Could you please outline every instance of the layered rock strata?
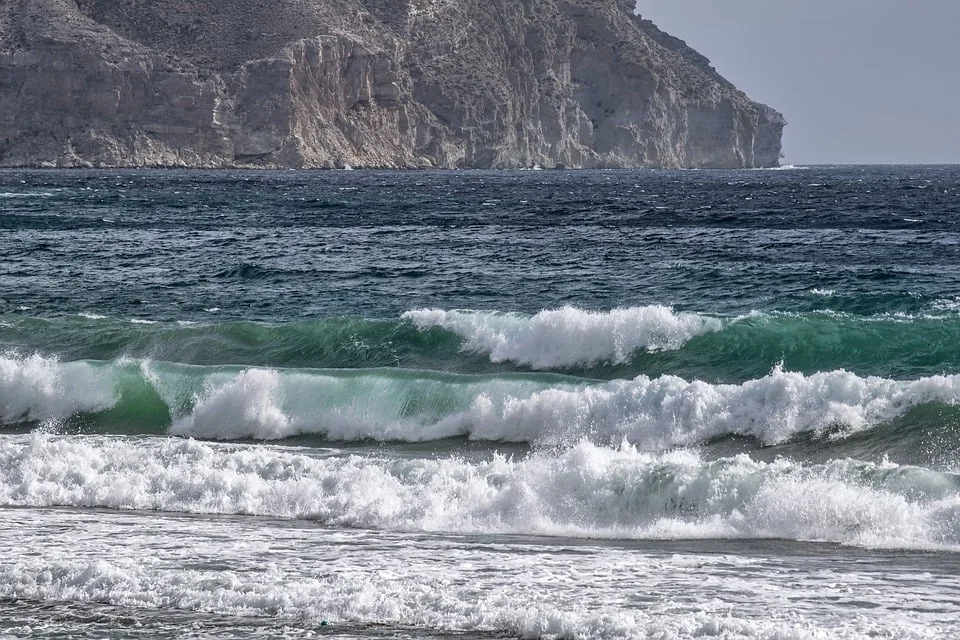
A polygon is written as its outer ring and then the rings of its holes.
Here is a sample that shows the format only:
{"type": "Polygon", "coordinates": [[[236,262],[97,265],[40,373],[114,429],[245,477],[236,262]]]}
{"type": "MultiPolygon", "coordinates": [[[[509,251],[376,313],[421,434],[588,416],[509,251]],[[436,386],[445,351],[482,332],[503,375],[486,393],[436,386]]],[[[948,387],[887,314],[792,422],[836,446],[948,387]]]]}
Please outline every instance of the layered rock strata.
{"type": "Polygon", "coordinates": [[[627,0],[221,0],[5,0],[0,7],[0,166],[369,167],[507,168],[530,167],[758,167],[778,164],[784,118],[772,108],[753,102],[716,72],[705,57],[637,15],[627,0]]]}

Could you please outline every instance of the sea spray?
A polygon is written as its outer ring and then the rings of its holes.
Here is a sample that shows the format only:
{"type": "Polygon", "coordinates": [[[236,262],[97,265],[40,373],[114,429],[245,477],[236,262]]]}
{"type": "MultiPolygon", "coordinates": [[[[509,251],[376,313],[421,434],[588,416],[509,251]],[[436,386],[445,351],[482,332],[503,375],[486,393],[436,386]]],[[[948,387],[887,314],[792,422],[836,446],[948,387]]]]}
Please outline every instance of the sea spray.
{"type": "Polygon", "coordinates": [[[79,413],[90,413],[104,410],[115,404],[113,369],[97,368],[86,362],[61,363],[56,359],[35,354],[24,356],[12,353],[0,354],[0,425],[28,421],[40,421],[63,418],[79,413]]]}
{"type": "Polygon", "coordinates": [[[279,408],[277,395],[279,390],[280,380],[276,372],[259,369],[247,369],[220,387],[209,385],[205,393],[200,395],[190,414],[179,420],[171,427],[171,433],[222,439],[253,437],[266,440],[275,440],[294,435],[289,417],[279,408]]]}

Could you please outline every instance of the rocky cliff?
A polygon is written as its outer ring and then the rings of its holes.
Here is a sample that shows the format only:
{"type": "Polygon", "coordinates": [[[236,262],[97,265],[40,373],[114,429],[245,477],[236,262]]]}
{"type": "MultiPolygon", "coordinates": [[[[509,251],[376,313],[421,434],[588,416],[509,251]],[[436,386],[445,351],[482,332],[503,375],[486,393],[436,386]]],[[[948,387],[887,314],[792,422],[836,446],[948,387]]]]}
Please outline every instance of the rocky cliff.
{"type": "Polygon", "coordinates": [[[635,14],[629,0],[106,0],[3,0],[0,4],[0,166],[47,166],[482,167],[749,167],[774,165],[779,161],[784,120],[775,110],[752,101],[719,75],[703,56],[635,14]]]}

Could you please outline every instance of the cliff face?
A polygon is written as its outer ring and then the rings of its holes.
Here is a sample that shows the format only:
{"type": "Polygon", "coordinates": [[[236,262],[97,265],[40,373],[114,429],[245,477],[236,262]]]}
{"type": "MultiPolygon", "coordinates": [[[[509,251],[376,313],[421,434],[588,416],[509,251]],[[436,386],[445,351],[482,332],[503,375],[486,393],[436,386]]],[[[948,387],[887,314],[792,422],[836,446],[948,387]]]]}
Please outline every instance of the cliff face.
{"type": "Polygon", "coordinates": [[[0,165],[92,166],[473,167],[771,167],[779,161],[784,120],[775,110],[753,102],[715,72],[706,58],[634,14],[628,0],[274,0],[268,3],[242,0],[6,0],[0,8],[0,165]]]}

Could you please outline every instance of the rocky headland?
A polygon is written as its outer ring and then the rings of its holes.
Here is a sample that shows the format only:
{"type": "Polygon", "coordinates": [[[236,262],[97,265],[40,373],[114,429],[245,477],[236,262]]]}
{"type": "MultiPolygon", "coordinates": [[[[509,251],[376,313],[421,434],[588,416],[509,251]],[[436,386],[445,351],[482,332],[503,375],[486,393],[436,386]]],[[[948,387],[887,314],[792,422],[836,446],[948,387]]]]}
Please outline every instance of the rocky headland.
{"type": "Polygon", "coordinates": [[[210,167],[359,167],[428,168],[613,167],[727,168],[776,166],[781,155],[782,115],[753,101],[714,71],[708,59],[637,15],[630,0],[89,0],[4,0],[0,5],[0,166],[116,167],[125,166],[210,167]]]}

